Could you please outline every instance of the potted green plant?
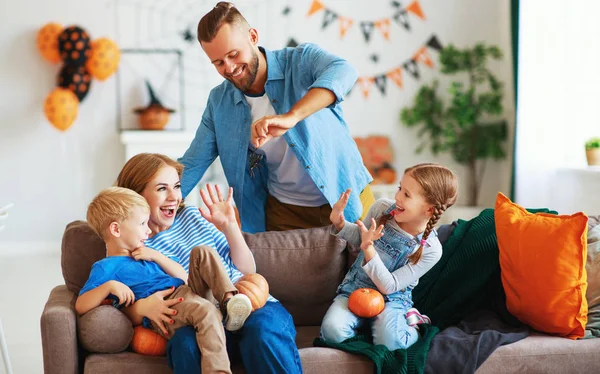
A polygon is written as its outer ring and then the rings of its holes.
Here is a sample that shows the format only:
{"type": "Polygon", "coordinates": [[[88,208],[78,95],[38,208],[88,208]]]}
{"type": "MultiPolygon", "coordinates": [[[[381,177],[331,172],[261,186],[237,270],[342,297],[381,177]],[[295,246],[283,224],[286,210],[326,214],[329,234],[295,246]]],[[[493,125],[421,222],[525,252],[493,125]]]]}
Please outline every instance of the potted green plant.
{"type": "Polygon", "coordinates": [[[502,59],[502,51],[497,47],[480,43],[471,48],[459,49],[450,44],[441,50],[439,58],[441,74],[456,75],[458,79],[451,82],[448,91],[447,106],[438,94],[439,83],[436,79],[431,85],[425,84],[418,90],[412,107],[403,108],[400,117],[402,123],[409,128],[419,128],[418,136],[423,141],[415,148],[418,154],[428,146],[434,155],[448,152],[456,162],[468,168],[468,205],[477,206],[482,181],[485,171],[486,161],[490,159],[503,159],[507,156],[503,147],[507,137],[507,123],[501,116],[503,112],[503,85],[486,66],[489,59],[502,59]]]}
{"type": "Polygon", "coordinates": [[[600,137],[596,137],[588,140],[585,144],[587,162],[589,166],[596,165],[600,165],[600,137]]]}

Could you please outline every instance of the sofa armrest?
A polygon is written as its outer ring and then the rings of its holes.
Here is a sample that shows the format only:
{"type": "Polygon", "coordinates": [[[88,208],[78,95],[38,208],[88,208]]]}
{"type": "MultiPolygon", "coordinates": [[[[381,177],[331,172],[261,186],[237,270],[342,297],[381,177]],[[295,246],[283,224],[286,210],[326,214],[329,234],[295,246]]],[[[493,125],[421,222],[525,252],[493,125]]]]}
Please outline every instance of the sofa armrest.
{"type": "Polygon", "coordinates": [[[61,285],[54,288],[51,292],[42,314],[40,322],[43,351],[44,374],[57,374],[61,373],[78,374],[78,354],[77,331],[77,316],[74,307],[75,296],[65,285],[61,285]]]}

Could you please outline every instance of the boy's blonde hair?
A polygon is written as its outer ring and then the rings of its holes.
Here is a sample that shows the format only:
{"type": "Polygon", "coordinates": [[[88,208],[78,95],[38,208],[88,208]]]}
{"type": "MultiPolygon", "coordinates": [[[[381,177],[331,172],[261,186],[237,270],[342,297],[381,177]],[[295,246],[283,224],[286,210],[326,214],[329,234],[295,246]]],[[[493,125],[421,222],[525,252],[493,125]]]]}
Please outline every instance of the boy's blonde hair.
{"type": "Polygon", "coordinates": [[[150,208],[145,198],[136,192],[130,189],[119,187],[110,187],[101,191],[92,201],[88,207],[86,219],[91,228],[105,240],[106,231],[112,222],[122,222],[129,218],[135,207],[140,207],[149,212],[150,208]]]}

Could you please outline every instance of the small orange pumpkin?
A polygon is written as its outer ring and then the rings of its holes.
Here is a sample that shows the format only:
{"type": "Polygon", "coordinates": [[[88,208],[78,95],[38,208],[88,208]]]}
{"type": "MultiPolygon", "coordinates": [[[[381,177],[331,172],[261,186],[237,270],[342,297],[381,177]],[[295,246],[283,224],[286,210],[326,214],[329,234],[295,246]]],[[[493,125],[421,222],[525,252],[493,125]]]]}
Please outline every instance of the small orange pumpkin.
{"type": "Polygon", "coordinates": [[[134,352],[141,354],[153,356],[164,356],[166,353],[167,340],[159,334],[141,325],[139,325],[134,328],[134,332],[131,344],[131,347],[134,352]]]}
{"type": "Polygon", "coordinates": [[[368,288],[360,288],[351,293],[348,302],[348,306],[351,312],[360,317],[365,318],[371,318],[377,315],[383,311],[385,302],[383,296],[376,290],[368,288]]]}
{"type": "Polygon", "coordinates": [[[264,277],[257,273],[251,273],[243,276],[237,281],[235,285],[239,292],[247,296],[250,300],[252,304],[252,311],[260,308],[264,306],[269,295],[269,287],[268,283],[264,277]]]}

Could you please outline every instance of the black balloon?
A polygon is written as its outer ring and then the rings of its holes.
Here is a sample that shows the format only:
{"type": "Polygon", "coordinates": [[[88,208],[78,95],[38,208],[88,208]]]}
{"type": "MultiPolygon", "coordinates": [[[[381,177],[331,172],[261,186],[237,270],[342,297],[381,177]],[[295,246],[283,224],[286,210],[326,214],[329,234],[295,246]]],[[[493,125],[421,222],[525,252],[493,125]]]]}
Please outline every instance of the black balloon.
{"type": "Polygon", "coordinates": [[[58,37],[58,46],[61,58],[67,65],[83,65],[91,54],[91,40],[87,32],[79,26],[69,26],[60,33],[58,37]]]}
{"type": "Polygon", "coordinates": [[[85,67],[82,65],[77,66],[65,64],[58,75],[58,86],[69,89],[76,95],[80,102],[87,96],[92,80],[91,76],[85,67]]]}

